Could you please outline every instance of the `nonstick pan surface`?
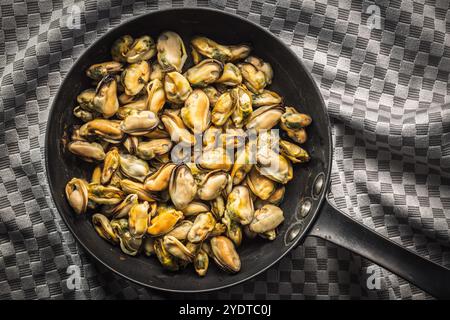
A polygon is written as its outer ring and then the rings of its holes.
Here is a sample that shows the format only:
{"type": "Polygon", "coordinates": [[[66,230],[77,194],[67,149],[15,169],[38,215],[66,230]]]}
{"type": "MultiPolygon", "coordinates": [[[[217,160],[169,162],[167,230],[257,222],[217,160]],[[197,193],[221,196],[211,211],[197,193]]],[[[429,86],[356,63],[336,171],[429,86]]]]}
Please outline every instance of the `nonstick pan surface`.
{"type": "MultiPolygon", "coordinates": [[[[111,30],[92,45],[80,56],[66,76],[55,98],[49,116],[46,141],[46,159],[49,182],[54,201],[59,212],[76,238],[91,255],[112,270],[133,281],[150,287],[172,291],[204,291],[216,289],[236,284],[254,276],[271,266],[288,252],[300,238],[300,234],[291,241],[286,241],[286,232],[292,224],[301,224],[304,231],[311,218],[300,223],[296,216],[299,200],[306,196],[310,198],[312,181],[319,172],[325,172],[328,180],[331,160],[329,120],[320,94],[313,80],[295,54],[276,37],[255,24],[233,15],[209,9],[187,9],[183,8],[152,12],[128,21],[111,30]],[[305,147],[311,154],[313,160],[306,166],[295,166],[294,180],[290,182],[282,205],[286,218],[275,241],[259,240],[244,242],[239,251],[242,261],[242,270],[236,275],[226,274],[211,264],[207,276],[200,279],[191,268],[175,273],[164,271],[156,259],[144,257],[129,257],[97,236],[88,217],[75,215],[66,200],[64,194],[64,186],[71,177],[86,177],[91,167],[66,152],[62,143],[62,138],[67,128],[78,122],[71,114],[78,93],[91,85],[85,74],[87,67],[95,63],[110,60],[110,49],[114,40],[127,33],[135,37],[144,34],[149,34],[155,39],[163,30],[173,30],[181,35],[187,47],[191,38],[196,35],[205,35],[221,43],[230,44],[249,43],[253,48],[253,52],[273,65],[275,76],[271,88],[283,96],[287,105],[291,105],[312,116],[314,121],[308,131],[310,138],[305,147]]],[[[318,208],[324,195],[313,201],[314,208],[318,208]]]]}

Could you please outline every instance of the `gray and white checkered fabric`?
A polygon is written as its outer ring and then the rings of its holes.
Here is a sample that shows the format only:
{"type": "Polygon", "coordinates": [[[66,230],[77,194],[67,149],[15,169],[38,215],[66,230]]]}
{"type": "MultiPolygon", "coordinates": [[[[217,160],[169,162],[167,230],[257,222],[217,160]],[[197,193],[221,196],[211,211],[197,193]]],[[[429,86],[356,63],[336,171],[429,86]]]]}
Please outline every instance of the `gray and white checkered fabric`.
{"type": "MultiPolygon", "coordinates": [[[[65,298],[134,298],[155,299],[184,297],[145,289],[130,283],[98,265],[78,246],[52,204],[44,172],[44,138],[49,106],[62,80],[75,59],[97,38],[110,28],[133,16],[161,8],[188,6],[209,6],[238,14],[265,27],[285,41],[306,64],[320,87],[333,122],[334,155],[331,197],[339,208],[371,228],[439,263],[450,265],[449,243],[450,203],[450,104],[450,18],[449,2],[445,0],[415,0],[368,2],[341,0],[244,1],[230,0],[189,0],[159,1],[104,0],[96,1],[2,0],[0,7],[0,71],[1,81],[0,104],[0,299],[65,298]],[[83,281],[79,290],[68,290],[66,283],[68,265],[79,265],[83,281]],[[81,7],[80,29],[69,29],[66,24],[74,10],[81,7]]],[[[425,299],[430,297],[403,280],[342,249],[321,240],[310,238],[269,271],[241,285],[194,298],[270,299],[338,298],[425,299]],[[368,272],[378,271],[381,289],[369,290],[366,283],[368,272]]]]}

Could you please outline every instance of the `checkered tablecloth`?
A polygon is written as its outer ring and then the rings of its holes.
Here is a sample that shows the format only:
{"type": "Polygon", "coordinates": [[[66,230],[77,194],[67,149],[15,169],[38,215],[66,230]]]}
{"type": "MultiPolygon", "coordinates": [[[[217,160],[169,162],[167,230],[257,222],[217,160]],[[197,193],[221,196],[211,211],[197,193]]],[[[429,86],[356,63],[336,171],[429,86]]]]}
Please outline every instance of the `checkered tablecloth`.
{"type": "MultiPolygon", "coordinates": [[[[336,205],[357,220],[407,247],[441,264],[450,265],[449,245],[450,201],[450,105],[446,104],[450,99],[450,10],[448,0],[386,1],[313,0],[270,1],[248,0],[192,0],[156,1],[106,0],[95,1],[1,0],[0,10],[0,299],[65,298],[149,298],[154,299],[183,297],[142,288],[122,279],[99,265],[80,248],[62,221],[51,200],[44,171],[44,138],[49,106],[63,78],[74,61],[93,41],[110,28],[134,16],[161,8],[189,6],[207,6],[235,13],[261,25],[284,40],[305,63],[319,85],[333,122],[334,156],[331,194],[336,205]],[[66,286],[69,265],[79,265],[82,277],[80,290],[71,290],[66,286]],[[68,23],[77,12],[81,12],[79,29],[70,29],[68,23]]],[[[425,299],[430,297],[398,277],[343,249],[314,238],[308,238],[302,246],[292,252],[273,268],[252,280],[229,289],[188,298],[275,299],[338,298],[425,299]],[[375,273],[381,289],[368,289],[366,276],[375,273]]]]}

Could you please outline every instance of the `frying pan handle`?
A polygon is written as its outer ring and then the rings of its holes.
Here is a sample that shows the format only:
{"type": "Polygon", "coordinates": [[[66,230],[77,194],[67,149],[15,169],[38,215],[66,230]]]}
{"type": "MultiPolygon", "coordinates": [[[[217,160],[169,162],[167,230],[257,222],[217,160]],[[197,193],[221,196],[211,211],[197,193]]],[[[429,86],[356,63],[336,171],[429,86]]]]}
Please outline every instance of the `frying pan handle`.
{"type": "Polygon", "coordinates": [[[310,235],[324,239],[360,255],[370,260],[403,278],[437,298],[444,299],[450,299],[450,270],[418,255],[412,251],[399,245],[380,234],[373,231],[349,217],[329,203],[327,198],[317,219],[311,229],[310,235]]]}

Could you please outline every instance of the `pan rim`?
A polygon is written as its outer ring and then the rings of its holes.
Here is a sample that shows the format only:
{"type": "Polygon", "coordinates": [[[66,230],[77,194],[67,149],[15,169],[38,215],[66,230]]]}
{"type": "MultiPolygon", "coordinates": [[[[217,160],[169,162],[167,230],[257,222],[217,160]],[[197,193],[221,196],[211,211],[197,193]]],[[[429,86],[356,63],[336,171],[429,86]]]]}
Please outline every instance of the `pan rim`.
{"type": "Polygon", "coordinates": [[[46,177],[52,200],[58,213],[71,233],[77,241],[89,255],[108,269],[122,277],[132,282],[141,286],[166,292],[177,293],[199,293],[210,292],[235,286],[255,277],[264,272],[276,264],[302,240],[307,236],[309,230],[316,219],[325,200],[331,177],[332,155],[332,143],[331,126],[329,117],[322,94],[310,72],[301,60],[288,45],[271,32],[253,21],[244,18],[236,14],[213,8],[186,6],[188,7],[170,8],[162,9],[149,12],[127,19],[118,25],[111,28],[88,46],[75,60],[61,83],[61,86],[68,78],[89,49],[91,47],[101,42],[117,29],[144,17],[155,15],[165,12],[170,12],[191,10],[202,11],[206,14],[211,12],[235,18],[253,26],[260,32],[266,33],[268,36],[286,49],[294,56],[296,61],[306,73],[306,75],[313,86],[320,99],[320,107],[325,116],[325,120],[327,124],[328,140],[328,164],[327,172],[324,172],[325,176],[324,187],[318,199],[318,204],[315,212],[311,212],[312,217],[307,223],[302,231],[289,245],[288,249],[278,257],[264,267],[241,279],[230,283],[203,289],[172,289],[142,282],[127,275],[115,269],[91,251],[87,244],[80,238],[70,224],[66,215],[60,213],[64,211],[54,199],[56,192],[50,182],[51,180],[49,172],[49,154],[48,147],[52,142],[49,141],[49,130],[52,124],[51,120],[57,101],[62,92],[60,87],[56,93],[49,109],[46,128],[44,149],[45,159],[46,177]]]}

